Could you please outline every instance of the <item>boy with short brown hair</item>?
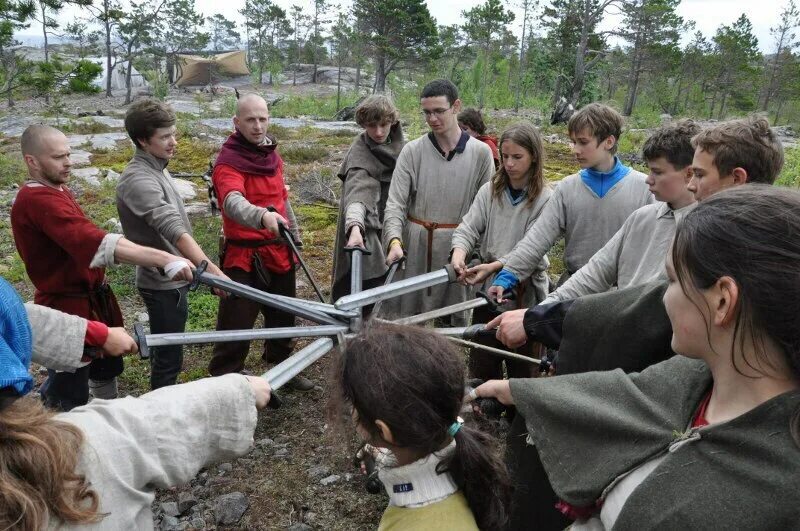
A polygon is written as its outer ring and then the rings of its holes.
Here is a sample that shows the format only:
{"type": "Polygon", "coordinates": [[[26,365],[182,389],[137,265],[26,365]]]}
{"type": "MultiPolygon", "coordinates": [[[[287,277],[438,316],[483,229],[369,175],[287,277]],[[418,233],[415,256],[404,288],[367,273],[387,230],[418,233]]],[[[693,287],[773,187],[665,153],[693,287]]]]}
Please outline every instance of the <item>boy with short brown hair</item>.
{"type": "Polygon", "coordinates": [[[336,299],[350,293],[350,255],[344,251],[344,247],[363,247],[371,252],[362,257],[362,276],[365,289],[382,283],[387,269],[385,251],[381,242],[385,204],[397,159],[405,143],[398,110],[388,95],[376,94],[365,99],[356,109],[355,120],[365,130],[354,139],[339,169],[338,176],[343,183],[338,222],[332,280],[332,299],[336,299]]]}
{"type": "Polygon", "coordinates": [[[499,271],[488,293],[499,298],[503,291],[513,289],[521,279],[528,278],[552,246],[563,236],[565,240],[564,260],[568,274],[572,274],[585,265],[594,254],[606,244],[635,210],[654,201],[643,174],[625,165],[615,155],[622,125],[622,117],[610,107],[594,103],[586,106],[573,115],[568,126],[574,154],[582,170],[559,181],[556,190],[537,221],[511,252],[497,261],[471,268],[468,273],[468,283],[475,284],[482,282],[489,274],[499,271]]]}

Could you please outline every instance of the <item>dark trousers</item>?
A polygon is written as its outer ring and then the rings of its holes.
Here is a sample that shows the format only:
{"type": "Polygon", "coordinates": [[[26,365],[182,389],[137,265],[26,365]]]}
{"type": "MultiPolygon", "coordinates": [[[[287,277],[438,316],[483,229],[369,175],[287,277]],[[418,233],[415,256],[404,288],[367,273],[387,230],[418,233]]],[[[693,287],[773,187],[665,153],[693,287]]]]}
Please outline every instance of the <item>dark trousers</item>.
{"type": "MultiPolygon", "coordinates": [[[[264,316],[264,328],[290,327],[295,325],[294,315],[268,307],[242,297],[229,297],[220,299],[216,330],[235,330],[252,328],[259,313],[264,316]]],[[[223,272],[236,282],[248,285],[262,291],[286,296],[294,297],[296,292],[295,273],[293,269],[284,274],[268,273],[269,278],[264,278],[255,271],[246,272],[238,268],[226,268],[223,272]]],[[[214,376],[242,371],[249,349],[250,341],[216,343],[209,366],[209,373],[214,376]]],[[[295,339],[276,339],[264,341],[263,359],[271,363],[279,363],[289,357],[295,346],[295,339]]]]}
{"type": "MultiPolygon", "coordinates": [[[[180,333],[185,331],[185,326],[188,315],[188,286],[176,289],[159,290],[139,289],[148,311],[151,334],[172,333],[180,333]]],[[[153,347],[150,358],[151,372],[151,390],[175,384],[182,367],[183,357],[183,349],[182,345],[165,346],[153,347]]]]}
{"type": "Polygon", "coordinates": [[[48,379],[41,385],[40,393],[44,404],[49,408],[60,411],[69,411],[73,408],[87,404],[89,397],[89,386],[88,388],[90,365],[78,369],[74,372],[58,372],[48,368],[48,379]]]}

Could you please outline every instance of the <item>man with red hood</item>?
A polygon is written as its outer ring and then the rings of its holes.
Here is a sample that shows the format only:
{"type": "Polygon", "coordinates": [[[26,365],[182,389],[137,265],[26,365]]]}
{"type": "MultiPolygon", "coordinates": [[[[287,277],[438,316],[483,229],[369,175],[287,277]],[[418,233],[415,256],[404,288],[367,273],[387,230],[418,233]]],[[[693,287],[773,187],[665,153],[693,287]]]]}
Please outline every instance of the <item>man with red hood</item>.
{"type": "MultiPolygon", "coordinates": [[[[245,94],[238,100],[236,115],[233,119],[235,131],[225,142],[216,160],[212,179],[221,207],[225,240],[222,262],[223,272],[233,280],[267,292],[294,297],[296,292],[294,260],[290,249],[280,236],[277,224],[284,223],[289,227],[295,240],[299,241],[296,220],[289,201],[283,173],[284,163],[277,151],[277,140],[268,133],[269,115],[266,101],[257,94],[245,94]]],[[[293,315],[267,307],[243,298],[220,299],[216,330],[242,329],[252,327],[260,311],[264,317],[266,328],[295,326],[295,319],[293,315]]],[[[249,348],[249,341],[217,343],[208,370],[214,376],[243,370],[249,348]]],[[[270,363],[278,363],[286,359],[294,349],[294,340],[278,339],[265,341],[263,359],[270,363]]],[[[297,390],[311,390],[314,383],[299,375],[291,382],[297,390]]]]}

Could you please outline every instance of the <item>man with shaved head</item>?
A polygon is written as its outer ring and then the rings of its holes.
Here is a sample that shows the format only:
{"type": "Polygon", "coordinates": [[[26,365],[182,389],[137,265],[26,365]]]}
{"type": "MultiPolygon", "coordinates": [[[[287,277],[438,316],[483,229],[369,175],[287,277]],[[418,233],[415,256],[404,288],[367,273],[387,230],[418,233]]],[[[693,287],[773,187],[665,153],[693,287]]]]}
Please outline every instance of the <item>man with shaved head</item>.
{"type": "MultiPolygon", "coordinates": [[[[69,141],[61,131],[45,125],[32,125],[25,130],[21,139],[22,154],[28,169],[29,178],[21,188],[12,207],[11,220],[16,247],[25,264],[27,273],[36,289],[34,299],[35,303],[98,322],[87,326],[86,341],[89,345],[102,347],[112,341],[122,323],[122,316],[116,300],[105,280],[105,268],[119,262],[162,268],[175,278],[181,280],[191,279],[191,271],[184,260],[170,253],[138,245],[117,234],[110,234],[96,227],[85,215],[66,185],[69,180],[71,166],[69,141]]],[[[116,377],[122,372],[123,364],[119,357],[105,358],[101,356],[72,373],[48,370],[49,377],[42,387],[42,397],[49,406],[61,410],[68,410],[88,402],[90,387],[94,397],[113,399],[116,395],[116,377]]]]}
{"type": "MultiPolygon", "coordinates": [[[[234,131],[223,145],[215,163],[213,181],[222,212],[224,239],[222,265],[224,273],[234,280],[268,292],[292,297],[296,294],[294,261],[290,250],[279,234],[278,223],[284,223],[291,229],[294,239],[299,241],[299,234],[284,180],[284,164],[277,150],[277,139],[268,133],[269,113],[266,101],[256,93],[241,95],[233,121],[234,131]]],[[[264,326],[268,328],[294,326],[294,316],[242,298],[220,299],[216,330],[228,330],[252,327],[260,311],[264,317],[264,326]]],[[[208,370],[213,375],[242,371],[249,349],[249,341],[229,343],[217,343],[208,370]]],[[[294,340],[267,340],[264,345],[263,359],[270,363],[278,363],[286,359],[294,349],[294,340]]],[[[311,390],[314,383],[299,375],[291,383],[298,390],[311,390]]]]}

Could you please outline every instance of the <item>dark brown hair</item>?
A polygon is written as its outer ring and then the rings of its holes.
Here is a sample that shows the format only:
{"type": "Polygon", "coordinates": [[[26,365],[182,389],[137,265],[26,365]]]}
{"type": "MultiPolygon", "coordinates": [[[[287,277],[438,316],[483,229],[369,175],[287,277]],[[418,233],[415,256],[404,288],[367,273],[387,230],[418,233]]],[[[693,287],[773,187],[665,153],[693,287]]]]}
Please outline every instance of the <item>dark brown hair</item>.
{"type": "MultiPolygon", "coordinates": [[[[455,422],[463,402],[465,379],[465,362],[444,337],[419,327],[407,327],[389,324],[370,324],[357,336],[349,340],[334,365],[336,379],[330,412],[342,411],[344,404],[350,404],[357,414],[359,424],[377,440],[381,437],[374,421],[381,420],[390,427],[396,445],[412,450],[421,457],[437,452],[449,444],[448,427],[455,422]]],[[[439,464],[438,473],[450,473],[465,496],[480,529],[498,529],[503,527],[507,519],[511,491],[508,474],[493,437],[464,424],[454,437],[456,442],[454,454],[439,464]]]]}
{"type": "Polygon", "coordinates": [[[46,410],[39,399],[28,396],[18,399],[0,411],[0,529],[20,529],[28,531],[37,531],[43,528],[49,519],[55,518],[66,524],[78,525],[99,522],[103,515],[98,514],[99,497],[91,488],[86,478],[75,471],[83,444],[83,434],[78,428],[70,424],[53,419],[53,413],[46,410]]]}
{"type": "Polygon", "coordinates": [[[154,135],[156,130],[160,128],[171,127],[176,124],[176,115],[169,105],[153,99],[146,98],[135,102],[127,110],[124,122],[127,133],[136,146],[136,147],[141,148],[140,140],[148,140],[154,135]]]}
{"type": "MultiPolygon", "coordinates": [[[[672,250],[673,265],[684,293],[708,289],[722,276],[729,276],[735,281],[740,294],[734,332],[734,347],[738,339],[740,349],[747,337],[752,338],[758,360],[744,360],[748,367],[758,372],[760,367],[775,366],[765,355],[764,345],[767,337],[780,347],[795,378],[800,378],[800,260],[800,192],[784,188],[753,184],[724,190],[701,202],[677,227],[672,250]]],[[[800,447],[800,409],[791,420],[792,435],[800,447]]]]}
{"type": "Polygon", "coordinates": [[[532,157],[531,166],[526,176],[528,184],[526,205],[530,207],[538,198],[541,192],[548,185],[543,173],[544,163],[544,149],[540,133],[532,124],[521,122],[508,127],[502,134],[498,144],[500,152],[501,163],[492,180],[493,196],[499,199],[505,191],[509,183],[509,177],[502,162],[502,146],[505,141],[511,141],[525,149],[532,157]]]}
{"type": "Polygon", "coordinates": [[[614,109],[606,105],[598,103],[590,103],[580,109],[571,116],[568,122],[568,132],[570,136],[578,134],[584,130],[588,130],[591,135],[600,143],[611,136],[615,137],[615,143],[610,151],[612,154],[616,153],[624,122],[623,117],[614,109]]]}
{"type": "Polygon", "coordinates": [[[458,114],[458,121],[459,123],[467,126],[479,135],[484,135],[486,131],[486,126],[479,110],[474,108],[466,108],[458,114]]]}
{"type": "Polygon", "coordinates": [[[361,127],[388,122],[392,124],[396,123],[399,119],[399,112],[390,98],[384,94],[376,94],[368,97],[356,108],[355,115],[355,121],[361,127]]]}
{"type": "Polygon", "coordinates": [[[458,90],[456,86],[449,80],[445,79],[436,79],[427,83],[424,87],[420,95],[420,99],[432,97],[445,96],[447,99],[449,104],[452,106],[459,97],[458,90]]]}
{"type": "Polygon", "coordinates": [[[715,165],[721,177],[729,176],[737,166],[747,171],[747,182],[773,184],[779,174],[784,162],[783,146],[771,130],[766,119],[758,117],[748,118],[724,122],[714,127],[702,131],[692,139],[693,146],[709,153],[713,156],[715,165]]]}
{"type": "Polygon", "coordinates": [[[692,164],[695,149],[692,144],[692,138],[702,130],[693,120],[686,119],[656,129],[643,146],[642,151],[644,159],[650,161],[663,157],[676,169],[683,169],[692,164]]]}

